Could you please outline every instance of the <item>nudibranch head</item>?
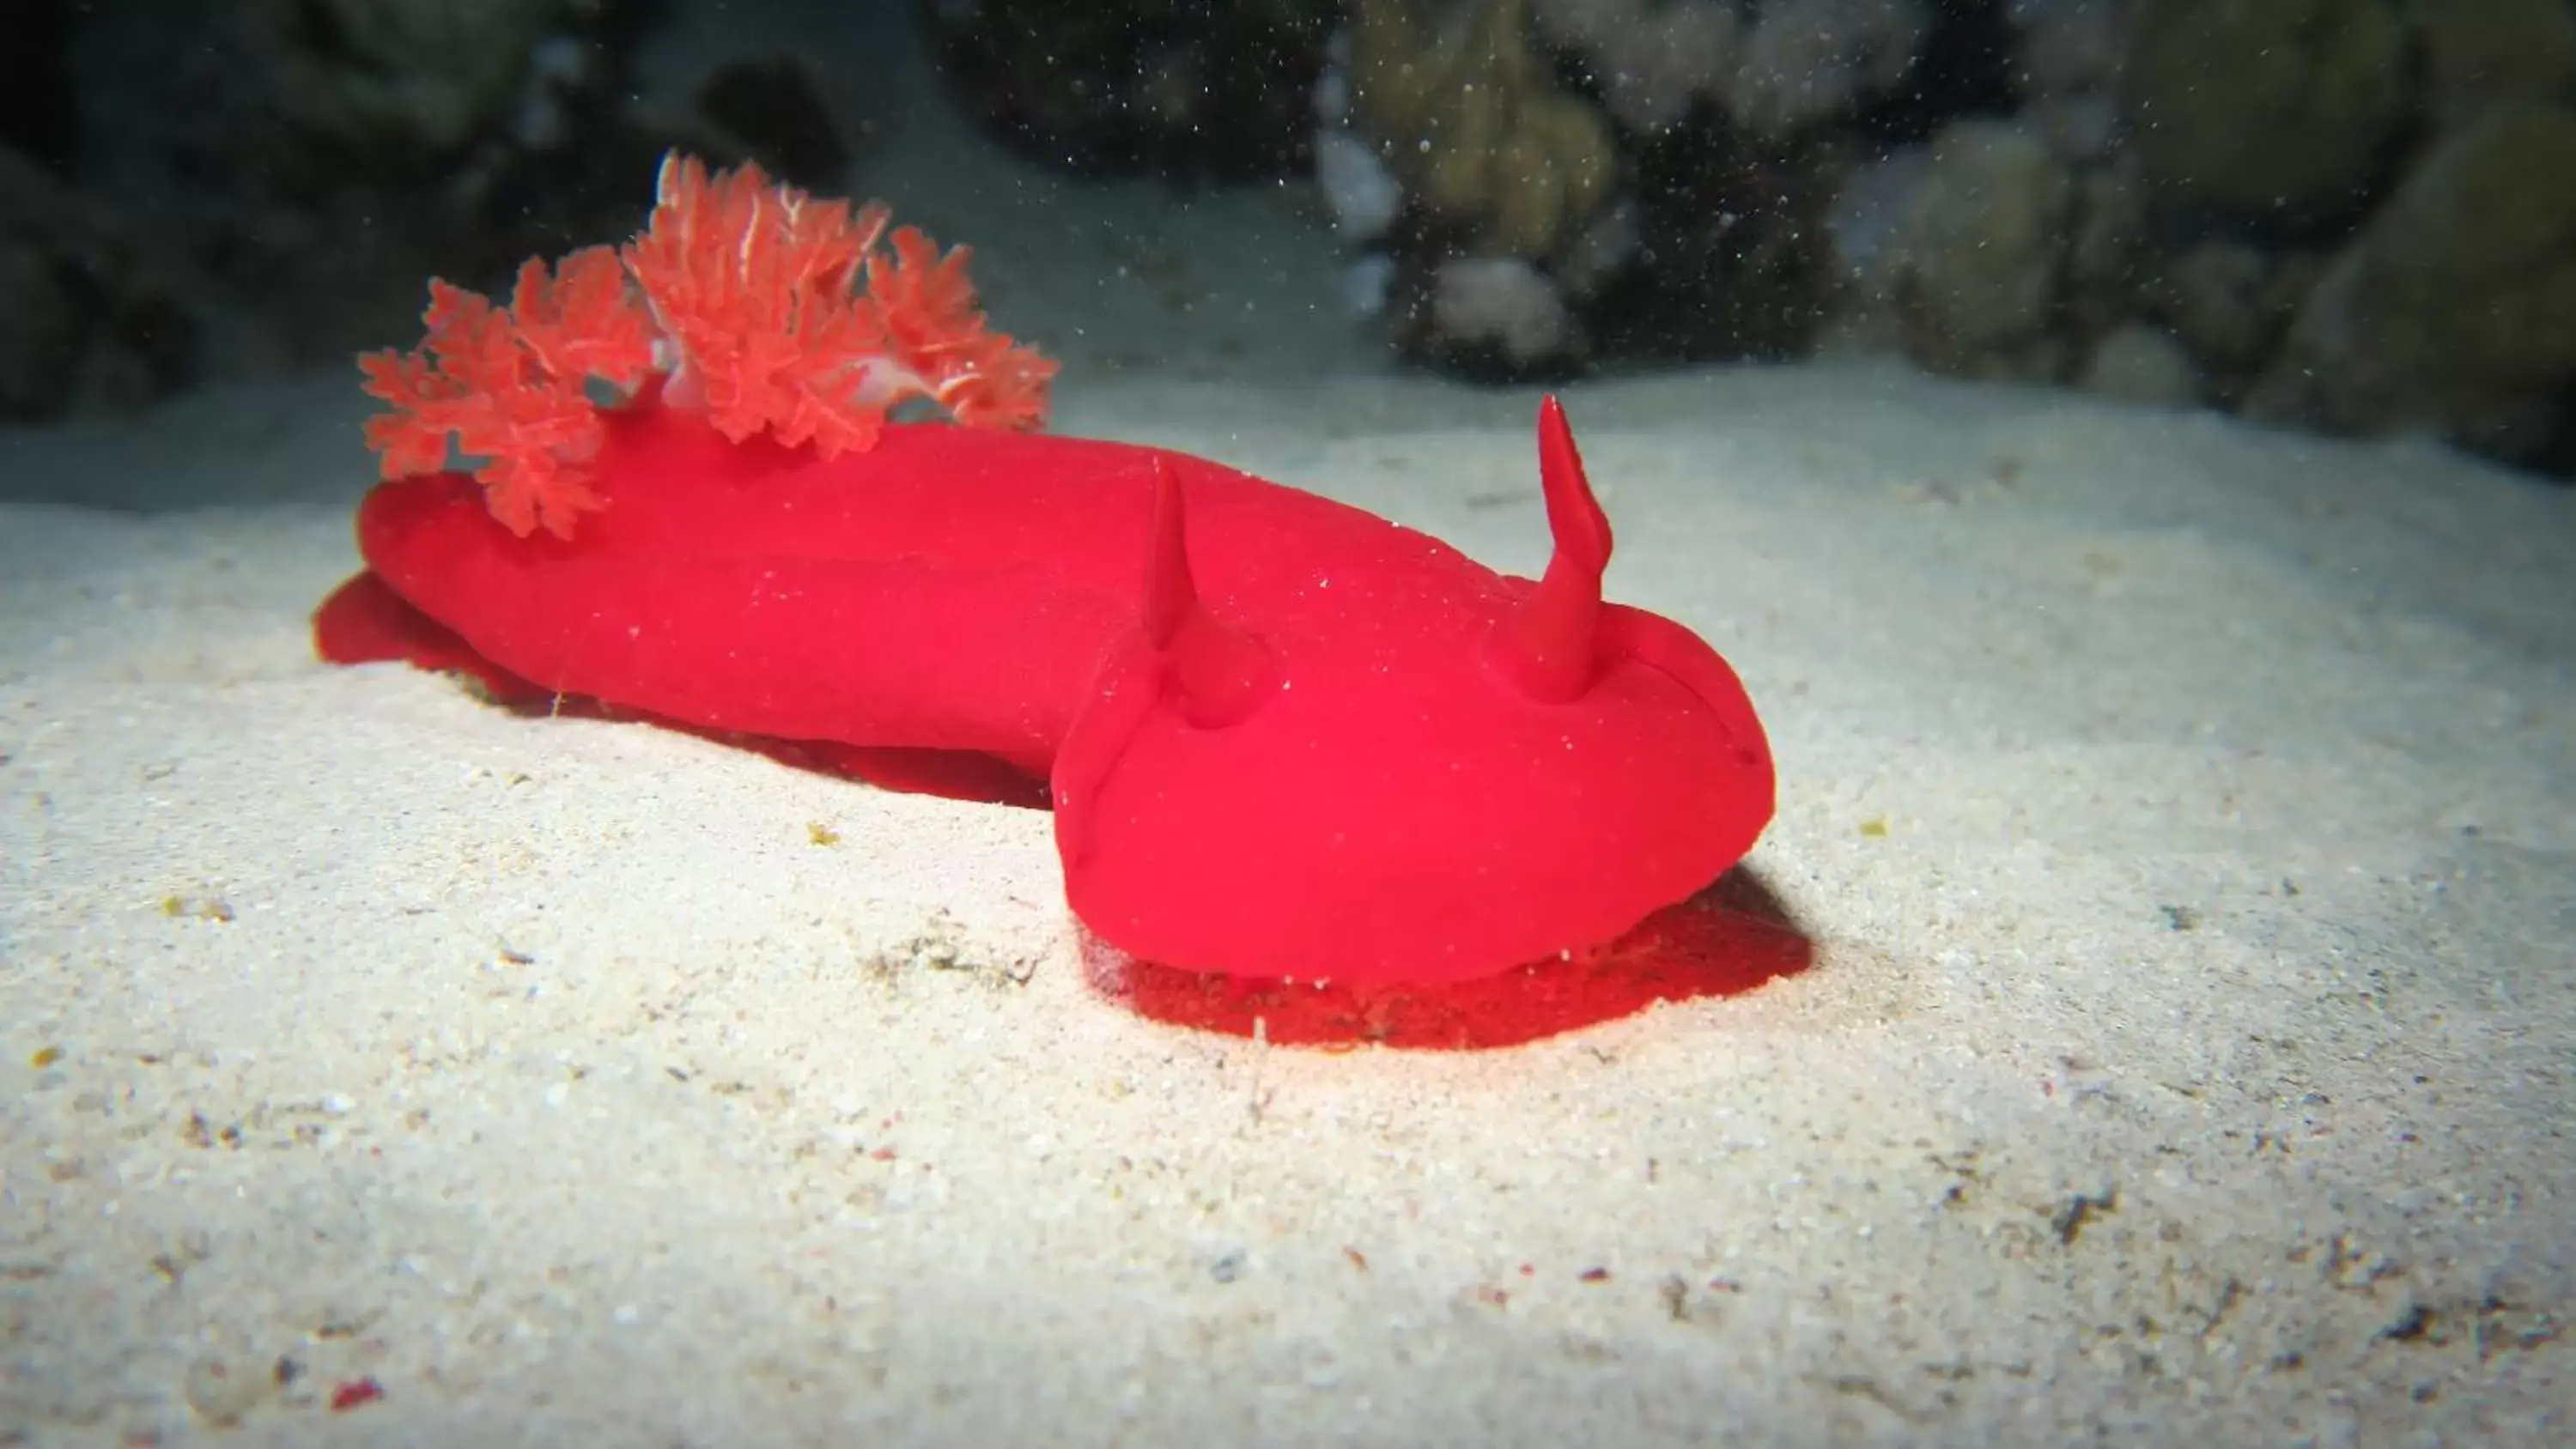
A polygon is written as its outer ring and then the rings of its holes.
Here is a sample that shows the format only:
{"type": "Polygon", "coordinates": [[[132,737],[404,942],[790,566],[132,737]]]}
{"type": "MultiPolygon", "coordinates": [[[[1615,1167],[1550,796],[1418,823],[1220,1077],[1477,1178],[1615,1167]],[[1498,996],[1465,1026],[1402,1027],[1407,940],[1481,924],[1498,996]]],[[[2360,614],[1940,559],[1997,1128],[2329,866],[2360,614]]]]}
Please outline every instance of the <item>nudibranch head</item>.
{"type": "Polygon", "coordinates": [[[1120,950],[1173,967],[1362,984],[1467,980],[1599,945],[1708,885],[1748,850],[1772,815],[1775,779],[1767,740],[1739,679],[1713,648],[1676,622],[1600,598],[1612,537],[1554,398],[1541,408],[1540,453],[1555,554],[1540,581],[1495,577],[1420,535],[1378,524],[1365,598],[1312,590],[1303,609],[1265,615],[1259,638],[1230,626],[1198,598],[1183,540],[1180,485],[1159,476],[1142,642],[1111,674],[1059,759],[1054,788],[1070,900],[1088,926],[1120,950]]]}

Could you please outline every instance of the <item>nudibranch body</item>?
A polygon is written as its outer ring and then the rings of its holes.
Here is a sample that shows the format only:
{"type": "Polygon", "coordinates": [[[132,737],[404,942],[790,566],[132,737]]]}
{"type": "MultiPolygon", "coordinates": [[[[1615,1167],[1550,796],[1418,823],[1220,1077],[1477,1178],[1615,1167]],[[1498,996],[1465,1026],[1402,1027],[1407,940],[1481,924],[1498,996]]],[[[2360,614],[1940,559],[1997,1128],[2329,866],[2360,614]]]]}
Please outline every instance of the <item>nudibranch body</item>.
{"type": "Polygon", "coordinates": [[[653,230],[613,289],[605,272],[564,270],[474,325],[514,332],[480,378],[452,377],[434,304],[431,359],[376,359],[370,373],[403,410],[376,433],[390,474],[361,507],[359,549],[368,565],[317,618],[325,657],[468,668],[505,693],[577,695],[687,726],[798,743],[859,774],[952,793],[1002,796],[1019,780],[1052,809],[1073,913],[1116,947],[1168,967],[1346,982],[1460,981],[1610,941],[1655,910],[1694,894],[1739,860],[1774,807],[1772,761],[1763,730],[1734,671],[1688,629],[1654,614],[1603,601],[1611,546],[1563,413],[1549,398],[1540,408],[1540,477],[1555,550],[1542,580],[1497,574],[1428,534],[1191,455],[1032,432],[1052,365],[983,327],[958,270],[922,325],[927,242],[874,262],[873,236],[830,268],[773,266],[771,284],[853,299],[863,273],[878,316],[846,326],[881,352],[782,380],[758,362],[828,321],[820,302],[732,305],[717,326],[635,264],[657,235],[688,233],[664,272],[696,277],[693,296],[739,291],[817,206],[756,176],[667,178],[653,230]],[[535,445],[493,419],[470,438],[447,403],[505,364],[541,394],[518,412],[540,420],[535,445]],[[571,358],[561,324],[588,309],[589,375],[632,390],[622,405],[563,405],[548,352],[571,358]],[[882,408],[908,389],[946,404],[961,423],[886,422],[882,408]],[[505,466],[476,477],[442,469],[450,434],[505,466]]]}

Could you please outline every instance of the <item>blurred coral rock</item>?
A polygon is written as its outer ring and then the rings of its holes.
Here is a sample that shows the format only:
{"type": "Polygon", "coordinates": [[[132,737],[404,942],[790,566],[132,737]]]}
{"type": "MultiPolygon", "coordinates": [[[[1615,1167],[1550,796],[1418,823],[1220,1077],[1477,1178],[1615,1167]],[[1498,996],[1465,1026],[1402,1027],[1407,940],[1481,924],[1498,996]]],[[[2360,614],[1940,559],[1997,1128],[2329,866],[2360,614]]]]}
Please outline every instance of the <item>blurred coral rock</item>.
{"type": "Polygon", "coordinates": [[[2364,431],[2429,427],[2461,442],[2511,458],[2529,458],[2568,444],[2567,398],[2576,384],[2576,184],[2576,106],[2498,105],[2431,147],[2355,242],[2338,254],[2305,303],[2282,351],[2249,404],[2255,413],[2364,431]]]}
{"type": "Polygon", "coordinates": [[[1861,101],[1896,87],[1918,62],[1932,27],[1932,12],[1914,0],[1767,0],[1753,6],[1705,0],[1535,0],[1535,18],[1544,39],[1583,58],[1611,113],[1631,129],[1654,133],[1681,122],[1698,103],[1709,102],[1737,126],[1776,139],[1846,113],[1861,101]]]}
{"type": "Polygon", "coordinates": [[[2140,0],[2126,76],[2126,121],[2148,180],[2160,199],[2178,207],[2346,215],[2366,202],[2375,170],[2410,115],[2409,40],[2404,20],[2391,0],[2140,0]]]}
{"type": "Polygon", "coordinates": [[[2496,101],[2564,98],[2576,93],[2576,7],[2563,0],[2454,0],[2421,7],[2417,20],[2421,34],[2430,107],[2439,122],[2462,122],[2496,101]]]}
{"type": "Polygon", "coordinates": [[[1353,116],[1411,194],[1431,216],[1494,250],[1529,259],[1544,259],[1574,237],[1609,200],[1619,159],[1607,123],[1589,102],[1562,86],[1528,31],[1525,0],[1477,0],[1466,6],[1443,6],[1424,0],[1359,0],[1352,36],[1353,116]]]}
{"type": "Polygon", "coordinates": [[[2131,323],[2112,330],[2097,345],[2080,380],[2085,390],[2125,401],[2150,405],[2187,406],[2199,400],[2200,386],[2190,354],[2170,333],[2147,324],[2131,323]]]}
{"type": "Polygon", "coordinates": [[[1513,371],[1525,371],[1573,351],[1577,342],[1574,321],[1553,284],[1525,261],[1514,258],[1459,258],[1439,266],[1432,281],[1431,320],[1437,342],[1450,347],[1494,352],[1513,371]]]}
{"type": "Polygon", "coordinates": [[[2068,174],[2042,141],[2007,122],[1964,121],[1951,124],[1936,136],[1920,183],[1893,237],[1896,300],[1910,351],[1931,368],[1974,376],[2046,376],[2056,369],[2049,327],[2057,301],[2074,195],[2068,174]]]}

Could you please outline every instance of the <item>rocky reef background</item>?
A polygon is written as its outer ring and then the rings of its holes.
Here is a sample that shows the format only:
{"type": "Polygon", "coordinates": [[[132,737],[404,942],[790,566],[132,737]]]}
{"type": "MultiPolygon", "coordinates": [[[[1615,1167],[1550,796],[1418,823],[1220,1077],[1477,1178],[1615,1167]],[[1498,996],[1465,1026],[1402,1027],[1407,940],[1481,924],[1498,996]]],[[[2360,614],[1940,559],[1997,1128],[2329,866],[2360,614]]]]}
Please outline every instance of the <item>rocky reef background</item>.
{"type": "MultiPolygon", "coordinates": [[[[920,0],[915,12],[955,100],[997,137],[1072,176],[1151,174],[1181,188],[1287,183],[1333,223],[1355,317],[1413,363],[1481,378],[1551,377],[1711,360],[1887,351],[1946,374],[2060,385],[2344,434],[2426,433],[2558,477],[2576,476],[2576,0],[1253,0],[1221,6],[1170,0],[920,0]]],[[[20,0],[0,86],[0,417],[129,405],[186,386],[208,363],[297,365],[405,333],[428,271],[488,283],[520,258],[631,224],[634,178],[673,143],[837,190],[885,118],[836,112],[810,77],[838,58],[806,48],[639,82],[637,52],[691,0],[134,0],[20,0]]]]}
{"type": "Polygon", "coordinates": [[[503,284],[521,259],[629,231],[642,215],[637,186],[672,144],[728,161],[753,157],[806,184],[839,185],[868,118],[829,115],[805,56],[733,57],[675,76],[640,76],[638,51],[673,12],[658,0],[190,0],[12,0],[0,58],[0,338],[0,421],[129,407],[184,388],[207,375],[304,366],[416,334],[424,278],[436,272],[481,289],[503,284]]]}
{"type": "Polygon", "coordinates": [[[1897,352],[1941,373],[2057,384],[2347,433],[2422,432],[2564,476],[2576,457],[2576,4],[2553,0],[1351,0],[1319,92],[1316,168],[1344,235],[1379,277],[1390,332],[1409,355],[1478,372],[1520,373],[1634,367],[1672,358],[1793,357],[1842,348],[1897,352]]]}

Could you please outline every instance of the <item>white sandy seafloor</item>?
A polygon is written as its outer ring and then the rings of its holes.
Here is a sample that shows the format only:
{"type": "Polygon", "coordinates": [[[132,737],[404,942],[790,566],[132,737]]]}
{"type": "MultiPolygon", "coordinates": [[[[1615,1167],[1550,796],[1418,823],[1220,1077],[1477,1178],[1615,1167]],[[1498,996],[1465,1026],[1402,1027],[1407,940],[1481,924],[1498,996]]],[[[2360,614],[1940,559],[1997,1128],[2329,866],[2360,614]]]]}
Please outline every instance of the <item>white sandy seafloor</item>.
{"type": "MultiPolygon", "coordinates": [[[[145,419],[0,435],[0,493],[126,504],[0,503],[0,1444],[2320,1444],[2565,1444],[2576,1437],[2576,1154],[2567,1142],[2576,1017],[2576,496],[2416,446],[2339,444],[1875,368],[1821,366],[1584,385],[1567,400],[1621,541],[1611,592],[1701,629],[1742,671],[1775,737],[1782,810],[1752,862],[1817,949],[1803,974],[1497,1052],[1295,1051],[1153,1023],[1086,986],[1044,816],[870,791],[651,727],[512,715],[405,668],[325,669],[310,658],[306,611],[352,564],[347,514],[368,473],[347,378],[199,397],[145,419]]],[[[1061,427],[1181,446],[1376,508],[1517,570],[1543,559],[1527,394],[1382,376],[1330,317],[1282,354],[1283,298],[1326,290],[1292,235],[1269,262],[1210,266],[1209,235],[1258,253],[1263,201],[1223,200],[1080,232],[1060,195],[1029,200],[1063,246],[988,245],[997,311],[1069,357],[1061,427]]]]}
{"type": "MultiPolygon", "coordinates": [[[[1044,816],[870,791],[647,726],[513,716],[405,668],[324,669],[309,658],[304,611],[349,565],[350,407],[310,389],[202,400],[83,447],[86,432],[0,440],[11,475],[104,457],[218,497],[329,455],[338,498],[133,515],[11,503],[0,529],[0,1442],[765,1443],[2567,1443],[2570,1395],[2571,685],[2576,498],[2423,450],[2326,444],[2056,398],[1816,367],[1583,388],[1571,404],[1622,542],[1613,593],[1688,620],[1738,663],[1775,734],[1783,809],[1753,859],[1819,952],[1803,975],[1485,1055],[1271,1049],[1145,1021],[1084,985],[1044,816]],[[365,1378],[383,1398],[333,1415],[330,1393],[365,1378]]],[[[1541,556],[1525,396],[1358,379],[1305,389],[1118,383],[1072,393],[1066,426],[1176,442],[1430,526],[1506,566],[1541,556]]]]}

